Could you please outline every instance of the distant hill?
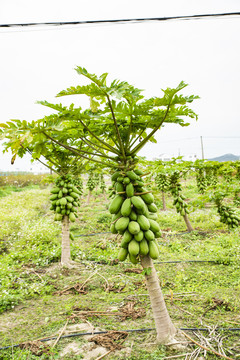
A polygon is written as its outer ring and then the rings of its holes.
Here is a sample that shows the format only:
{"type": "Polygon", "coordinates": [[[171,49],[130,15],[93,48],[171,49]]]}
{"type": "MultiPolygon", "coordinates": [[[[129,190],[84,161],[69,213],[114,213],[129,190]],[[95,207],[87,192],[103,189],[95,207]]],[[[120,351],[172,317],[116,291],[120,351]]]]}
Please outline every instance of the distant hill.
{"type": "Polygon", "coordinates": [[[214,161],[222,162],[229,161],[235,161],[240,160],[240,156],[238,156],[231,154],[227,154],[217,157],[209,159],[207,160],[214,161]]]}

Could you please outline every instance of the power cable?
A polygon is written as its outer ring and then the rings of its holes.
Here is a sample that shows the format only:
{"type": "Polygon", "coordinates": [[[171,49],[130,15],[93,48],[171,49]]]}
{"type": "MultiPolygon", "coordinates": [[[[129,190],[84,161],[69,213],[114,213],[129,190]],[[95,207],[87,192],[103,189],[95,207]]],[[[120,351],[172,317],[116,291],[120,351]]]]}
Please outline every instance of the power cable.
{"type": "MultiPolygon", "coordinates": [[[[105,334],[109,332],[110,331],[99,331],[95,332],[92,332],[80,333],[64,335],[59,338],[67,338],[79,336],[94,335],[101,334],[105,334]]],[[[147,328],[143,329],[120,330],[117,331],[123,331],[131,333],[132,332],[139,332],[154,331],[157,329],[153,328],[147,328]]],[[[180,328],[180,330],[185,331],[209,331],[209,329],[207,328],[180,328]]],[[[217,328],[216,330],[231,332],[235,332],[240,331],[240,328],[226,328],[222,327],[224,328],[217,328]]],[[[0,348],[0,350],[4,350],[17,347],[25,343],[20,343],[22,344],[17,344],[0,348]]],[[[58,338],[58,336],[54,336],[52,337],[47,338],[43,339],[38,340],[44,342],[53,340],[58,338]]]]}
{"type": "Polygon", "coordinates": [[[95,24],[114,23],[112,24],[119,23],[124,23],[139,22],[137,23],[156,21],[183,20],[197,20],[203,18],[225,17],[230,16],[239,16],[240,12],[231,12],[229,13],[208,14],[188,15],[180,16],[158,17],[142,18],[120,19],[95,20],[76,21],[72,21],[66,22],[65,21],[51,22],[35,23],[37,22],[29,23],[22,23],[4,24],[0,24],[0,28],[22,27],[37,26],[55,26],[72,25],[95,24]]]}

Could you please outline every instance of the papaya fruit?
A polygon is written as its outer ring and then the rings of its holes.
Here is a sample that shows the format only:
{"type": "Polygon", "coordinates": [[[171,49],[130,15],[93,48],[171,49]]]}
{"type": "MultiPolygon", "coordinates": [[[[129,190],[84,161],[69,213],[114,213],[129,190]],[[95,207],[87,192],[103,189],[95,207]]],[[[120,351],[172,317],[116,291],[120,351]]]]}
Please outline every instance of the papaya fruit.
{"type": "Polygon", "coordinates": [[[66,196],[67,201],[72,203],[74,200],[75,199],[71,196],[66,196]]]}
{"type": "Polygon", "coordinates": [[[122,217],[120,218],[116,221],[115,226],[116,231],[121,232],[125,231],[127,228],[130,220],[129,217],[122,217]]]}
{"type": "Polygon", "coordinates": [[[128,198],[132,198],[130,197],[134,196],[134,187],[132,183],[129,183],[126,187],[126,194],[128,198]]]}
{"type": "Polygon", "coordinates": [[[117,234],[117,232],[115,228],[115,224],[111,224],[110,229],[111,233],[116,234],[117,234]]]}
{"type": "Polygon", "coordinates": [[[133,239],[133,240],[130,241],[128,245],[128,251],[130,255],[134,255],[135,256],[139,254],[139,242],[137,242],[137,241],[133,239]]]}
{"type": "Polygon", "coordinates": [[[71,222],[75,222],[76,220],[75,214],[72,212],[71,211],[69,215],[69,219],[71,222]]]}
{"type": "Polygon", "coordinates": [[[116,182],[115,184],[115,188],[116,192],[124,192],[125,188],[124,190],[124,185],[120,182],[116,182]]]}
{"type": "Polygon", "coordinates": [[[139,244],[140,250],[139,248],[139,253],[140,255],[144,255],[144,256],[148,254],[149,250],[149,248],[147,240],[144,238],[139,244]]]}
{"type": "Polygon", "coordinates": [[[128,197],[127,199],[125,199],[121,207],[121,212],[122,216],[126,217],[130,215],[132,209],[131,206],[131,201],[128,197]]]}
{"type": "Polygon", "coordinates": [[[127,177],[128,177],[132,180],[134,181],[138,179],[139,177],[135,172],[131,170],[132,171],[129,171],[126,173],[127,177]]]}
{"type": "Polygon", "coordinates": [[[131,201],[133,205],[137,210],[142,210],[143,212],[145,208],[145,204],[143,200],[140,196],[132,196],[131,199],[131,201]]]}
{"type": "Polygon", "coordinates": [[[142,199],[143,199],[146,204],[150,204],[154,202],[154,195],[153,197],[152,193],[146,193],[148,194],[144,194],[140,195],[142,199]]]}
{"type": "Polygon", "coordinates": [[[159,252],[158,247],[155,241],[151,241],[148,243],[149,249],[149,256],[153,259],[157,259],[159,256],[159,252]]]}
{"type": "Polygon", "coordinates": [[[109,212],[112,214],[114,214],[118,213],[121,207],[124,200],[123,196],[117,195],[112,201],[109,206],[109,212]]]}
{"type": "Polygon", "coordinates": [[[162,235],[161,231],[155,233],[155,238],[159,238],[163,236],[162,235]]]}
{"type": "Polygon", "coordinates": [[[150,219],[157,220],[157,214],[155,213],[149,213],[148,218],[150,219]]]}
{"type": "Polygon", "coordinates": [[[129,259],[131,263],[135,265],[138,264],[139,260],[136,256],[129,254],[129,259]]]}
{"type": "Polygon", "coordinates": [[[124,248],[122,248],[119,250],[118,257],[119,261],[123,261],[127,258],[128,252],[128,250],[124,248]]]}
{"type": "Polygon", "coordinates": [[[116,179],[122,174],[120,172],[116,172],[111,176],[111,180],[114,181],[118,180],[116,179]]]}
{"type": "Polygon", "coordinates": [[[155,203],[152,203],[147,205],[148,207],[149,212],[156,213],[158,210],[157,205],[156,207],[155,203]]]}
{"type": "Polygon", "coordinates": [[[138,215],[137,217],[137,221],[140,226],[141,229],[145,231],[146,231],[150,229],[150,222],[146,216],[142,215],[138,215]]]}
{"type": "Polygon", "coordinates": [[[63,193],[61,189],[58,194],[58,197],[59,199],[63,197],[63,193]]]}
{"type": "Polygon", "coordinates": [[[74,240],[74,236],[70,231],[70,239],[73,240],[74,240]]]}
{"type": "Polygon", "coordinates": [[[143,231],[140,230],[137,234],[134,235],[134,239],[139,242],[144,238],[144,234],[143,231]]]}
{"type": "Polygon", "coordinates": [[[54,194],[49,197],[49,198],[52,202],[52,200],[56,200],[58,198],[58,194],[54,194]]]}
{"type": "Polygon", "coordinates": [[[61,198],[59,202],[60,204],[61,205],[65,206],[67,204],[67,200],[64,196],[63,198],[61,198]]]}
{"type": "Polygon", "coordinates": [[[55,187],[53,188],[52,188],[50,192],[53,194],[59,194],[57,193],[61,190],[60,189],[59,187],[55,187]]]}
{"type": "Polygon", "coordinates": [[[138,223],[139,222],[134,221],[130,221],[128,225],[128,230],[131,234],[135,235],[136,234],[140,231],[140,227],[138,223]]]}
{"type": "Polygon", "coordinates": [[[69,195],[75,199],[78,199],[79,195],[76,193],[72,191],[72,193],[71,191],[69,195]]]}
{"type": "Polygon", "coordinates": [[[160,227],[158,223],[154,220],[153,219],[149,219],[150,226],[150,230],[154,232],[155,233],[159,232],[160,231],[160,227]]]}
{"type": "Polygon", "coordinates": [[[155,235],[154,234],[151,230],[148,230],[144,232],[144,236],[146,239],[147,240],[150,242],[154,240],[155,239],[155,235]]]}
{"type": "Polygon", "coordinates": [[[129,177],[124,177],[123,182],[125,185],[128,185],[131,181],[129,177]]]}
{"type": "Polygon", "coordinates": [[[134,210],[131,210],[130,217],[129,215],[130,219],[131,220],[136,221],[137,220],[137,216],[138,216],[134,210]]]}

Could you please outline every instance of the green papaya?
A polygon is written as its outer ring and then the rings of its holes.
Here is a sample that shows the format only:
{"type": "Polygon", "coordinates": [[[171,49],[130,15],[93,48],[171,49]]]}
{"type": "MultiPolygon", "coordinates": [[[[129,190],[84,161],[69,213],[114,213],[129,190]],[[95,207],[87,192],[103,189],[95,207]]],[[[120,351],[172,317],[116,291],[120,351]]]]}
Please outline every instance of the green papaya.
{"type": "Polygon", "coordinates": [[[160,231],[160,227],[158,223],[154,220],[153,219],[149,219],[150,226],[150,230],[154,232],[155,233],[160,231]]]}
{"type": "Polygon", "coordinates": [[[130,220],[136,221],[137,220],[137,216],[138,216],[134,210],[131,210],[130,216],[130,220]]]}
{"type": "Polygon", "coordinates": [[[73,240],[74,240],[74,236],[70,231],[70,239],[73,240]]]}
{"type": "Polygon", "coordinates": [[[144,211],[145,209],[145,204],[141,197],[139,196],[132,196],[131,199],[131,201],[133,205],[136,209],[144,211]]]}
{"type": "Polygon", "coordinates": [[[123,261],[127,258],[128,252],[128,250],[124,248],[122,248],[119,250],[118,257],[119,261],[123,261]]]}
{"type": "Polygon", "coordinates": [[[76,193],[72,191],[72,193],[71,191],[69,195],[75,199],[78,199],[79,195],[76,193]]]}
{"type": "Polygon", "coordinates": [[[67,209],[71,209],[73,206],[73,204],[68,202],[67,205],[67,209]]]}
{"type": "Polygon", "coordinates": [[[140,255],[144,255],[144,256],[148,254],[149,250],[149,248],[148,243],[146,239],[144,239],[140,242],[139,247],[140,247],[139,252],[140,255]]]}
{"type": "Polygon", "coordinates": [[[61,190],[60,189],[59,187],[55,187],[53,188],[52,188],[50,192],[53,194],[59,194],[57,193],[61,190]]]}
{"type": "Polygon", "coordinates": [[[128,245],[128,250],[129,254],[130,254],[134,256],[138,255],[139,253],[139,242],[137,242],[137,241],[133,239],[133,240],[130,241],[128,245]]]}
{"type": "Polygon", "coordinates": [[[128,185],[131,181],[129,177],[124,177],[123,182],[125,185],[128,185]]]}
{"type": "Polygon", "coordinates": [[[159,252],[158,247],[155,241],[151,241],[148,243],[149,249],[149,256],[153,259],[157,259],[159,256],[159,252]]]}
{"type": "Polygon", "coordinates": [[[127,228],[130,220],[129,217],[122,217],[116,221],[115,226],[116,231],[121,232],[125,231],[127,228]]]}
{"type": "Polygon", "coordinates": [[[60,213],[61,211],[61,207],[59,206],[57,206],[55,211],[57,212],[55,213],[60,213]]]}
{"type": "Polygon", "coordinates": [[[67,194],[68,193],[68,189],[65,187],[64,186],[62,190],[63,194],[67,194]]]}
{"type": "Polygon", "coordinates": [[[61,206],[62,205],[66,205],[67,204],[67,200],[64,196],[63,198],[61,198],[59,202],[61,206]]]}
{"type": "Polygon", "coordinates": [[[131,263],[135,265],[138,264],[139,260],[136,256],[129,254],[129,259],[131,263]]]}
{"type": "Polygon", "coordinates": [[[115,184],[115,188],[116,192],[124,192],[125,191],[124,186],[121,182],[116,182],[115,184]]]}
{"type": "Polygon", "coordinates": [[[148,218],[150,219],[157,220],[157,214],[155,213],[149,213],[148,218]]]}
{"type": "Polygon", "coordinates": [[[126,194],[128,198],[132,198],[130,197],[134,196],[134,187],[132,183],[129,183],[126,187],[126,194]]]}
{"type": "Polygon", "coordinates": [[[70,212],[69,216],[69,220],[72,222],[75,222],[76,218],[73,212],[70,212]]]}
{"type": "Polygon", "coordinates": [[[111,221],[114,222],[122,216],[121,212],[120,210],[117,214],[113,214],[112,217],[111,221]]]}
{"type": "Polygon", "coordinates": [[[144,237],[147,239],[145,240],[152,241],[155,239],[155,235],[154,234],[151,230],[148,230],[144,232],[144,237]]]}
{"type": "Polygon", "coordinates": [[[63,197],[63,193],[61,189],[58,194],[58,197],[59,199],[63,197]]]}
{"type": "Polygon", "coordinates": [[[56,200],[58,198],[58,194],[54,194],[49,197],[49,198],[52,202],[52,200],[56,200]]]}
{"type": "Polygon", "coordinates": [[[140,231],[140,227],[138,223],[139,222],[134,221],[130,221],[128,225],[128,230],[131,234],[135,235],[136,234],[140,231]]]}
{"type": "Polygon", "coordinates": [[[135,169],[134,172],[139,176],[144,175],[144,172],[143,171],[139,169],[135,169]]]}
{"type": "Polygon", "coordinates": [[[121,207],[121,212],[122,216],[126,217],[130,215],[132,207],[131,209],[131,201],[128,197],[127,199],[125,199],[121,207]]]}
{"type": "Polygon", "coordinates": [[[109,206],[109,211],[111,214],[115,214],[118,213],[124,200],[123,196],[117,195],[112,201],[109,206]]]}
{"type": "Polygon", "coordinates": [[[142,215],[138,215],[137,217],[137,221],[140,226],[141,229],[145,231],[146,231],[150,229],[150,222],[146,216],[142,215]]]}
{"type": "Polygon", "coordinates": [[[117,234],[117,232],[115,228],[115,224],[111,224],[110,229],[111,233],[116,234],[117,234]]]}
{"type": "Polygon", "coordinates": [[[133,237],[133,235],[127,230],[126,229],[123,235],[123,238],[124,242],[128,242],[127,243],[131,241],[133,237]]]}
{"type": "Polygon", "coordinates": [[[129,177],[132,181],[133,179],[133,181],[138,179],[139,177],[135,172],[131,170],[132,171],[128,171],[126,174],[128,178],[129,177]]]}
{"type": "Polygon", "coordinates": [[[75,199],[71,196],[66,196],[67,201],[72,203],[74,200],[75,199]]]}
{"type": "Polygon", "coordinates": [[[161,231],[155,233],[155,238],[159,238],[163,236],[162,235],[161,231]]]}
{"type": "Polygon", "coordinates": [[[147,205],[148,207],[149,212],[156,213],[158,210],[157,205],[156,207],[155,203],[152,203],[147,205]]]}
{"type": "Polygon", "coordinates": [[[146,194],[142,194],[141,197],[146,204],[150,204],[154,202],[154,195],[153,197],[152,193],[148,193],[146,194]]]}
{"type": "Polygon", "coordinates": [[[134,235],[134,239],[139,242],[144,238],[144,234],[143,231],[140,230],[137,234],[134,235]]]}
{"type": "Polygon", "coordinates": [[[122,174],[120,172],[116,172],[111,176],[111,180],[114,181],[118,180],[116,179],[122,174]]]}

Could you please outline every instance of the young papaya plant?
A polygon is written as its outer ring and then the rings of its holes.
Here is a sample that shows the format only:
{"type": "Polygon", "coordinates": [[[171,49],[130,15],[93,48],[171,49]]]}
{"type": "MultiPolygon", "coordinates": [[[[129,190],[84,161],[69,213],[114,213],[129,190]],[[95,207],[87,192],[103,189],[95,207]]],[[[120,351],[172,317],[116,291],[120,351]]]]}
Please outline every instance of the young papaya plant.
{"type": "Polygon", "coordinates": [[[167,88],[161,97],[144,98],[141,91],[124,81],[114,80],[108,85],[107,80],[107,73],[100,75],[90,74],[85,68],[76,67],[77,73],[89,80],[89,85],[71,87],[60,92],[57,96],[78,95],[88,96],[90,103],[90,109],[83,110],[73,106],[65,107],[60,104],[51,104],[45,101],[40,103],[57,111],[53,118],[48,117],[42,122],[38,124],[38,130],[53,142],[74,153],[111,169],[112,190],[114,196],[109,206],[109,210],[112,215],[111,232],[121,235],[121,243],[118,257],[121,262],[128,258],[134,264],[141,263],[143,269],[152,307],[157,333],[157,342],[162,343],[167,343],[173,339],[176,333],[176,329],[171,320],[166,307],[155,269],[152,260],[159,258],[159,251],[157,239],[160,235],[160,228],[154,216],[157,210],[151,190],[146,189],[144,178],[147,171],[141,171],[138,167],[138,153],[149,141],[156,142],[154,136],[161,127],[169,123],[187,126],[185,118],[197,118],[196,114],[187,106],[198,96],[178,94],[187,86],[183,81],[175,88],[167,88]],[[60,131],[67,135],[64,141],[58,138],[60,131]],[[78,146],[82,142],[86,145],[88,149],[78,146]],[[67,139],[71,139],[74,145],[69,144],[67,139]],[[56,132],[56,123],[60,126],[56,132]]]}

